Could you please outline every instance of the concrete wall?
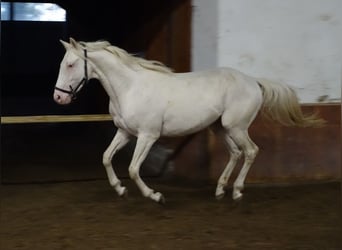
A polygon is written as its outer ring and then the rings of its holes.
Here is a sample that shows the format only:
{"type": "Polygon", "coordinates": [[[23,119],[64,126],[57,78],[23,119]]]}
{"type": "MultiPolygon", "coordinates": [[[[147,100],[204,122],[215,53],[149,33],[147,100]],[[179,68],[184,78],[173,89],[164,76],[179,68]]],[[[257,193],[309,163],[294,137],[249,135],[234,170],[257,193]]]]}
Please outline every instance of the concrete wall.
{"type": "Polygon", "coordinates": [[[302,103],[332,102],[339,102],[341,97],[342,25],[342,0],[336,0],[206,0],[193,0],[192,70],[198,70],[221,66],[233,67],[253,76],[264,77],[287,83],[294,87],[299,96],[302,103]]]}

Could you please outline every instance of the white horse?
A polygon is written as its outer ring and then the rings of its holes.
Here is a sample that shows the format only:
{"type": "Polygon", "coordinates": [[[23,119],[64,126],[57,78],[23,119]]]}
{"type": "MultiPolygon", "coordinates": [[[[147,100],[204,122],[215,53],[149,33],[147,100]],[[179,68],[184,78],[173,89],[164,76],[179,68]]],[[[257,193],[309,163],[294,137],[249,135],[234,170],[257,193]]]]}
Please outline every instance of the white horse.
{"type": "Polygon", "coordinates": [[[303,115],[300,108],[295,92],[288,86],[271,82],[264,79],[257,79],[230,68],[220,68],[206,71],[183,73],[174,73],[168,68],[159,62],[147,60],[133,56],[106,41],[88,42],[77,42],[71,37],[69,43],[61,41],[66,49],[66,53],[61,63],[58,77],[54,93],[54,100],[59,104],[68,104],[75,98],[77,93],[91,77],[99,80],[110,98],[109,111],[118,130],[111,143],[103,155],[103,161],[108,177],[110,185],[115,189],[119,196],[125,195],[127,191],[115,174],[112,165],[112,158],[117,151],[127,144],[132,136],[137,136],[137,141],[132,160],[129,167],[130,178],[134,180],[144,196],[158,202],[164,203],[164,197],[160,192],[156,192],[147,186],[141,178],[139,172],[141,166],[152,146],[161,136],[171,137],[195,133],[219,121],[226,142],[230,153],[230,159],[218,181],[215,195],[219,199],[223,197],[228,180],[240,156],[244,154],[244,164],[233,186],[232,199],[237,200],[241,198],[246,176],[258,152],[258,148],[248,135],[248,129],[261,107],[263,113],[286,126],[319,126],[324,122],[314,115],[303,115]]]}

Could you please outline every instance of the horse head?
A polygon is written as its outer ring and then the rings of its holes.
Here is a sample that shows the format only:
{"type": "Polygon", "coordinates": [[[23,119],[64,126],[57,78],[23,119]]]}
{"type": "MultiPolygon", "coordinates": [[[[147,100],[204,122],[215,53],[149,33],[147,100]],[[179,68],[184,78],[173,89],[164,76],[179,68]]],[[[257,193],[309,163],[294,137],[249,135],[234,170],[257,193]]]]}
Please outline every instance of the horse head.
{"type": "Polygon", "coordinates": [[[87,62],[87,51],[85,45],[77,42],[71,37],[68,43],[64,41],[60,40],[66,51],[63,59],[60,65],[59,73],[53,96],[55,101],[59,104],[65,105],[71,103],[75,99],[77,94],[88,80],[88,76],[89,68],[87,62]]]}

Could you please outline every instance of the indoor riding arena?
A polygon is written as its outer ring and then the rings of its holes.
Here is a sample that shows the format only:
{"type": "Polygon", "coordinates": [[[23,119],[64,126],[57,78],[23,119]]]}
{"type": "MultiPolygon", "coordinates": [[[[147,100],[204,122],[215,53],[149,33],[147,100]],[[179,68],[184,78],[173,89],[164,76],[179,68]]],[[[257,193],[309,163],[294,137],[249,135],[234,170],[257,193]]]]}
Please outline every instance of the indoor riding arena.
{"type": "MultiPolygon", "coordinates": [[[[131,250],[221,249],[328,250],[342,250],[341,126],[341,99],[342,69],[341,46],[342,6],[340,0],[260,0],[256,1],[222,0],[79,1],[14,1],[1,1],[1,161],[0,250],[20,249],[131,250]],[[225,189],[225,196],[215,195],[217,184],[222,172],[234,161],[222,138],[212,129],[206,128],[194,133],[173,137],[162,137],[154,143],[139,171],[142,181],[165,197],[159,203],[143,196],[139,188],[141,183],[129,168],[138,140],[134,138],[115,155],[111,161],[116,174],[127,191],[120,196],[110,184],[104,154],[122,123],[114,125],[108,107],[110,99],[100,80],[92,79],[87,67],[91,67],[90,52],[83,54],[85,82],[70,105],[58,105],[54,93],[65,49],[59,40],[73,44],[71,37],[77,41],[91,42],[105,40],[137,57],[161,62],[176,73],[199,71],[222,67],[229,67],[258,78],[266,78],[291,86],[296,93],[303,114],[316,114],[326,122],[320,127],[284,126],[265,117],[260,111],[248,130],[250,137],[258,147],[258,153],[246,177],[241,199],[232,196],[236,187],[234,183],[243,167],[244,157],[250,162],[249,151],[242,155],[231,174],[225,189]]],[[[70,86],[65,95],[73,95],[78,89],[70,86]]],[[[245,111],[246,107],[242,105],[238,113],[245,111]]],[[[245,149],[237,144],[236,151],[245,149]]]]}

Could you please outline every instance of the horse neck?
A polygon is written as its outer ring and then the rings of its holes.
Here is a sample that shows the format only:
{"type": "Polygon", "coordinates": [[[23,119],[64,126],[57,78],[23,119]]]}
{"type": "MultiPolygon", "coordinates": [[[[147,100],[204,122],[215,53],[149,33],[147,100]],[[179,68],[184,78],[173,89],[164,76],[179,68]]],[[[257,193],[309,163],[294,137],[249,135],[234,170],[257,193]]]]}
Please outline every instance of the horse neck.
{"type": "Polygon", "coordinates": [[[93,67],[95,72],[94,77],[100,81],[108,95],[111,101],[117,109],[119,109],[120,103],[120,99],[128,90],[134,81],[136,77],[136,72],[127,66],[123,63],[119,59],[112,55],[108,52],[104,51],[99,51],[97,52],[89,53],[88,57],[93,67]]]}

